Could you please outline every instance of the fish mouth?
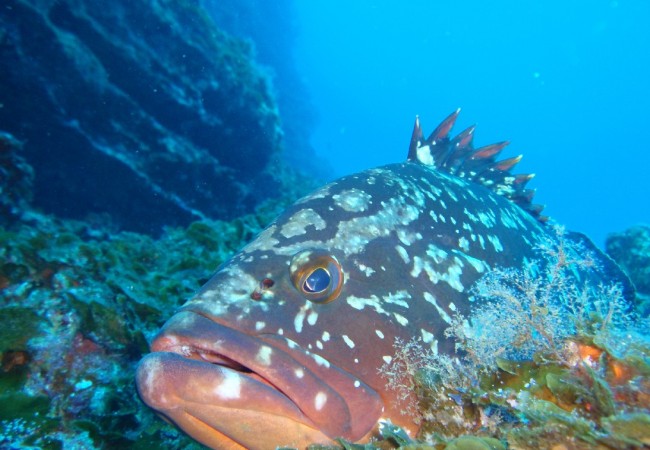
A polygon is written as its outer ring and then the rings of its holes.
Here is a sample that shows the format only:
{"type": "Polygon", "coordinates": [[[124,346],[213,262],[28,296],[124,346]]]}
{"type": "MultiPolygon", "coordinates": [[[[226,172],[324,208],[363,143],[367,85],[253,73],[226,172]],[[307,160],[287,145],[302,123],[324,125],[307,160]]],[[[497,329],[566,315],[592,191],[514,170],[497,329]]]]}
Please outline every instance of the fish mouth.
{"type": "Polygon", "coordinates": [[[178,313],[168,321],[151,345],[152,352],[141,361],[136,376],[138,391],[145,403],[176,424],[197,440],[213,448],[240,448],[263,449],[281,446],[305,447],[312,443],[330,443],[334,437],[342,437],[354,441],[361,439],[374,427],[383,409],[379,395],[362,381],[321,357],[302,348],[296,343],[278,335],[253,336],[198,313],[186,310],[178,313]]]}

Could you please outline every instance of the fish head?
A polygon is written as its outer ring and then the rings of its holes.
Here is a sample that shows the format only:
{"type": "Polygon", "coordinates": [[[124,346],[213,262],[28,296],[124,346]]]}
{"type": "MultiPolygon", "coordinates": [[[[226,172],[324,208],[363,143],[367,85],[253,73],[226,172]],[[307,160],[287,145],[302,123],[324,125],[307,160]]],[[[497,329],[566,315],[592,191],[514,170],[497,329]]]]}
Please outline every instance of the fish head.
{"type": "Polygon", "coordinates": [[[394,248],[399,235],[401,239],[420,213],[391,177],[392,170],[373,169],[329,184],[297,202],[222,267],[165,325],[150,347],[152,351],[140,364],[137,377],[139,393],[146,403],[198,440],[214,448],[226,448],[235,443],[247,448],[264,448],[279,445],[302,447],[315,442],[327,443],[340,436],[355,442],[370,436],[382,417],[415,433],[414,418],[403,412],[403,406],[378,370],[391,359],[395,336],[406,340],[413,335],[416,321],[407,319],[409,291],[418,283],[394,248]]]}

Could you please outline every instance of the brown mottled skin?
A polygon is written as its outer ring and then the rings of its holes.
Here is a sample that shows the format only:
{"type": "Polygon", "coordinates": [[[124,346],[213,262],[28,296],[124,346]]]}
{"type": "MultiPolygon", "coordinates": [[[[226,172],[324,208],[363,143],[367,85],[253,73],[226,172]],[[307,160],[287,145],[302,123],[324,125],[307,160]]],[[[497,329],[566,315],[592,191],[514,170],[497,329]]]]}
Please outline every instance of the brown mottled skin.
{"type": "Polygon", "coordinates": [[[475,280],[492,267],[520,267],[536,256],[533,247],[543,240],[556,238],[539,219],[539,208],[530,204],[530,195],[522,186],[531,176],[513,176],[508,172],[513,163],[498,164],[493,158],[505,143],[474,150],[471,145],[473,127],[451,140],[447,136],[458,112],[448,117],[426,141],[416,121],[408,161],[358,173],[333,182],[294,204],[243,250],[219,268],[213,278],[166,323],[138,368],[137,385],[142,399],[197,440],[214,449],[246,448],[263,449],[285,446],[303,448],[311,443],[329,443],[338,436],[353,441],[365,441],[376,431],[379,420],[389,420],[415,435],[418,428],[413,417],[399,413],[403,407],[377,371],[394,353],[394,338],[420,338],[423,345],[439,352],[453,353],[454,345],[443,335],[454,312],[467,313],[470,307],[468,291],[475,280]]]}

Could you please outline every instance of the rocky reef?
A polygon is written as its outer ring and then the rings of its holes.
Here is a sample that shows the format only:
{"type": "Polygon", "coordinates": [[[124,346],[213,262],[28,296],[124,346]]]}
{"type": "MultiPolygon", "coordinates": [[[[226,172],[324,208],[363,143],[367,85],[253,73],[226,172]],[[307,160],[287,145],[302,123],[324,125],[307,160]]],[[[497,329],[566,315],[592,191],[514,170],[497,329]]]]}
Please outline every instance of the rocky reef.
{"type": "Polygon", "coordinates": [[[28,209],[29,205],[33,198],[33,169],[25,160],[22,154],[23,146],[14,136],[8,133],[0,132],[0,225],[8,226],[16,220],[20,218],[22,212],[28,209]]]}
{"type": "Polygon", "coordinates": [[[311,132],[317,120],[317,115],[310,101],[310,96],[302,77],[298,72],[293,54],[297,32],[297,26],[294,20],[294,2],[290,0],[276,0],[272,2],[261,2],[257,0],[201,0],[205,8],[218,25],[230,34],[248,39],[253,42],[257,61],[264,65],[273,81],[274,91],[281,117],[284,142],[284,159],[291,164],[322,177],[330,177],[332,172],[329,162],[317,157],[310,144],[311,132]]]}
{"type": "Polygon", "coordinates": [[[256,63],[250,43],[223,32],[196,2],[161,0],[136,3],[123,0],[108,3],[89,0],[7,0],[0,9],[0,127],[23,144],[22,157],[33,169],[33,200],[36,207],[61,217],[84,219],[90,214],[105,214],[121,229],[157,234],[165,226],[184,225],[201,218],[230,219],[251,211],[262,201],[280,192],[280,182],[273,176],[282,144],[280,120],[268,76],[256,63]]]}
{"type": "Polygon", "coordinates": [[[288,198],[267,202],[255,213],[230,221],[198,221],[185,228],[170,228],[158,239],[131,232],[115,232],[92,223],[57,219],[30,211],[28,223],[16,223],[10,228],[0,227],[0,350],[1,357],[0,387],[0,448],[36,448],[51,449],[74,448],[202,448],[186,436],[158,418],[138,399],[133,380],[136,364],[148,350],[148,341],[175,309],[207,280],[216,267],[246,242],[292,200],[288,198]]]}
{"type": "Polygon", "coordinates": [[[607,238],[606,243],[606,251],[624,270],[628,274],[636,288],[637,294],[637,304],[643,315],[650,316],[650,226],[646,225],[637,225],[622,232],[610,234],[607,238]]]}

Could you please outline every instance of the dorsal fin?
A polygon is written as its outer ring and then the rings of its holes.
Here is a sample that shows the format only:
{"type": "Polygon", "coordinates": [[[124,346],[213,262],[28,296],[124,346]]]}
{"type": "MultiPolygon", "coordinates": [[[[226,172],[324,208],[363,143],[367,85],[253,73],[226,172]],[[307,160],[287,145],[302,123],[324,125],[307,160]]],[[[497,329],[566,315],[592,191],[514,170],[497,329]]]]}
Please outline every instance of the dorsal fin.
{"type": "Polygon", "coordinates": [[[496,159],[497,155],[508,145],[508,141],[487,145],[476,149],[472,146],[474,126],[469,127],[453,138],[448,137],[461,109],[457,109],[440,123],[425,141],[418,116],[416,119],[409,147],[407,160],[432,166],[444,172],[469,180],[486,187],[498,194],[504,196],[542,222],[549,218],[540,214],[544,206],[532,203],[535,190],[524,188],[528,181],[533,178],[535,174],[512,174],[511,169],[521,160],[522,155],[500,160],[496,159]]]}

